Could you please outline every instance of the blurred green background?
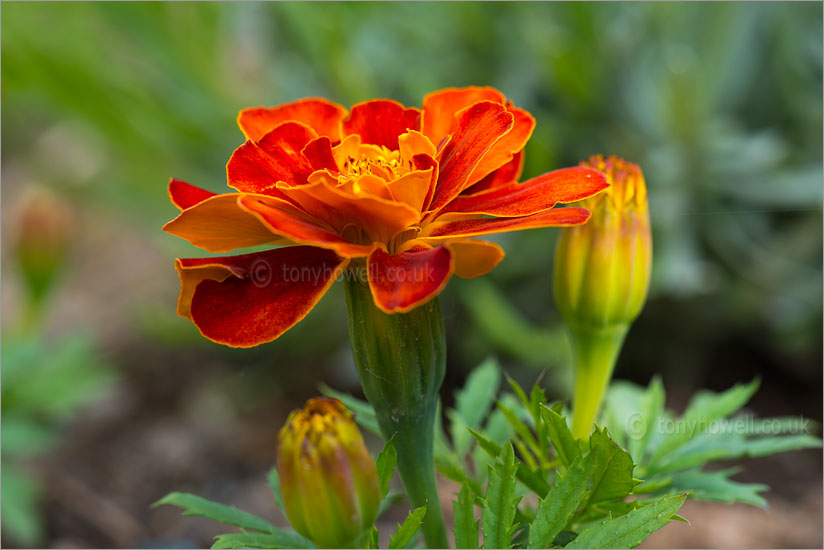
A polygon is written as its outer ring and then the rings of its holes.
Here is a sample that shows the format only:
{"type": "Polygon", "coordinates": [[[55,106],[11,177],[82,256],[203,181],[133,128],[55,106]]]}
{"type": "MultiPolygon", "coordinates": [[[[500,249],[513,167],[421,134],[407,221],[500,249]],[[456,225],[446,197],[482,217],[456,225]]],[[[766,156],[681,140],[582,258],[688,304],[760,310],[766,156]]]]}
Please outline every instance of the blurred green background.
{"type": "MultiPolygon", "coordinates": [[[[174,510],[148,510],[149,503],[176,488],[258,510],[271,508],[261,476],[273,461],[275,434],[287,411],[315,393],[318,381],[357,393],[357,382],[349,354],[342,291],[336,287],[310,316],[278,341],[250,350],[230,350],[205,341],[190,323],[174,315],[178,284],[173,258],[204,254],[159,228],[176,213],[164,190],[170,176],[216,191],[225,190],[225,163],[243,138],[234,121],[241,108],[321,95],[345,105],[380,96],[419,106],[424,93],[447,86],[492,85],[534,114],[539,124],[526,150],[525,178],[575,163],[593,153],[617,154],[642,165],[648,184],[655,251],[652,289],[646,309],[631,331],[616,374],[643,383],[660,372],[677,408],[700,386],[718,390],[759,375],[765,384],[752,405],[758,413],[821,417],[822,297],[822,6],[818,3],[139,3],[2,3],[2,279],[3,363],[40,364],[78,338],[106,384],[58,417],[34,412],[35,422],[61,435],[52,443],[9,456],[5,419],[16,414],[3,389],[4,460],[27,472],[34,485],[8,502],[4,472],[4,513],[18,505],[40,515],[24,532],[4,522],[4,534],[17,544],[52,546],[209,546],[214,525],[180,518],[174,510]],[[33,323],[15,253],[22,199],[31,188],[48,189],[74,215],[60,276],[33,323]],[[33,346],[47,352],[40,360],[21,352],[33,346]]],[[[491,275],[476,281],[453,280],[442,297],[449,341],[449,366],[443,396],[446,405],[469,369],[493,353],[515,378],[530,383],[543,372],[543,384],[555,399],[569,395],[569,349],[550,295],[555,229],[496,236],[508,257],[491,275]]],[[[814,452],[792,462],[795,477],[770,481],[789,507],[805,489],[815,489],[813,532],[787,527],[756,535],[743,529],[732,545],[816,546],[821,540],[821,460],[814,452]]],[[[693,546],[718,544],[697,526],[689,539],[666,543],[693,546]]],[[[783,501],[771,502],[779,527],[783,501]]],[[[774,476],[777,463],[766,462],[762,473],[774,476]]],[[[48,403],[54,390],[43,389],[39,398],[48,403]]]]}

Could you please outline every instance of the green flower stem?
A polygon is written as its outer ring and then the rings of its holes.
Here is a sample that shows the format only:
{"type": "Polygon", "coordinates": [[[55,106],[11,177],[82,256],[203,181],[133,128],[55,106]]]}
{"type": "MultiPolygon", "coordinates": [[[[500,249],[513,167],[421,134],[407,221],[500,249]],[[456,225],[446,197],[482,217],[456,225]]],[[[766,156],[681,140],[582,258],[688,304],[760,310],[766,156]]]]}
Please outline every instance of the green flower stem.
{"type": "Polygon", "coordinates": [[[434,426],[439,390],[445,374],[445,339],[442,315],[436,298],[408,313],[388,315],[375,306],[368,284],[358,274],[366,270],[355,267],[346,274],[345,282],[349,321],[350,339],[354,360],[366,398],[374,408],[381,431],[386,439],[392,438],[398,456],[397,467],[408,496],[414,507],[428,506],[422,529],[427,546],[431,548],[447,548],[446,532],[437,487],[433,454],[434,426]]]}
{"type": "Polygon", "coordinates": [[[587,438],[591,432],[606,389],[611,378],[614,367],[628,329],[629,325],[619,325],[606,328],[593,330],[576,327],[571,329],[575,366],[572,434],[577,438],[587,438]]]}

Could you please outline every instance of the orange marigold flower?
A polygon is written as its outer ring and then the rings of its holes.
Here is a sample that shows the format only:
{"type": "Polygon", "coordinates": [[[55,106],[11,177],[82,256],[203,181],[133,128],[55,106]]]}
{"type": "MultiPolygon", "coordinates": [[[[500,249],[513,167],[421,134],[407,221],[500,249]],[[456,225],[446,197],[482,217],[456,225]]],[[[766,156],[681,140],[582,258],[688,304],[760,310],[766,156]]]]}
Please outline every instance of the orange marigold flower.
{"type": "Polygon", "coordinates": [[[193,321],[207,339],[232,346],[247,347],[271,341],[304,318],[348,264],[364,262],[375,304],[386,313],[407,312],[435,297],[453,274],[469,279],[490,272],[505,255],[495,243],[468,238],[488,234],[539,227],[580,225],[588,220],[589,212],[582,208],[551,209],[555,204],[579,201],[608,187],[602,173],[583,167],[560,169],[519,184],[525,145],[535,127],[535,119],[492,87],[449,88],[425,96],[421,110],[386,99],[369,100],[347,109],[323,99],[305,99],[277,107],[244,109],[237,120],[248,140],[234,152],[227,165],[228,185],[238,192],[217,195],[175,179],[168,185],[172,202],[183,211],[163,229],[213,253],[260,245],[295,245],[252,254],[176,261],[182,285],[177,313],[193,321]]]}

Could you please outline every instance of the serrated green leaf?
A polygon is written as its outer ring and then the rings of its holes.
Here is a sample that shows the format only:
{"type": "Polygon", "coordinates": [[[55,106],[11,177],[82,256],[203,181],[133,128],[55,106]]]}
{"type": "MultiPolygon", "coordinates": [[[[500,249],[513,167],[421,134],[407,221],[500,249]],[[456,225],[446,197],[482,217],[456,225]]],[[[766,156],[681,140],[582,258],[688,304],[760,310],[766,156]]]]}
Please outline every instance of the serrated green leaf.
{"type": "Polygon", "coordinates": [[[394,475],[397,458],[397,452],[391,439],[385,443],[385,446],[376,459],[376,467],[380,483],[381,491],[381,496],[385,497],[389,491],[390,483],[394,475]]]}
{"type": "Polygon", "coordinates": [[[514,521],[518,503],[520,499],[515,497],[515,476],[517,469],[513,448],[511,444],[506,444],[495,465],[489,467],[489,479],[482,512],[482,527],[484,535],[484,548],[493,548],[502,549],[509,548],[515,528],[514,521]]]}
{"type": "MultiPolygon", "coordinates": [[[[539,473],[532,471],[523,464],[518,462],[516,474],[516,478],[540,497],[545,495],[549,490],[549,486],[544,478],[539,473]]],[[[473,430],[469,430],[478,442],[480,448],[484,449],[488,453],[491,458],[496,459],[501,455],[503,448],[473,430]]]]}
{"type": "Polygon", "coordinates": [[[382,437],[375,414],[374,410],[368,402],[361,400],[350,395],[333,389],[322,383],[318,387],[320,392],[324,395],[329,397],[333,397],[341,401],[354,415],[356,422],[365,429],[372,433],[382,437]]]}
{"type": "Polygon", "coordinates": [[[652,466],[700,433],[704,431],[714,422],[730,415],[745,405],[757,390],[759,385],[759,380],[757,379],[747,384],[739,384],[728,390],[719,394],[715,394],[711,392],[701,392],[695,396],[682,417],[676,421],[676,429],[671,430],[663,435],[657,447],[652,452],[648,465],[652,466]]]}
{"type": "Polygon", "coordinates": [[[279,474],[276,467],[274,467],[269,470],[267,477],[267,481],[269,486],[272,491],[276,506],[281,512],[285,514],[279,478],[279,474]]]}
{"type": "Polygon", "coordinates": [[[467,484],[463,484],[457,498],[453,502],[454,524],[453,530],[456,548],[473,550],[479,548],[479,520],[475,520],[475,512],[474,505],[475,499],[471,489],[467,484]]]}
{"type": "Polygon", "coordinates": [[[529,410],[531,405],[530,400],[521,386],[513,379],[506,374],[506,379],[509,385],[517,397],[524,409],[529,410]]]}
{"type": "Polygon", "coordinates": [[[531,470],[521,463],[519,463],[517,468],[516,479],[533,492],[540,498],[545,496],[550,489],[550,486],[540,472],[531,470]]]}
{"type": "Polygon", "coordinates": [[[626,497],[639,482],[632,477],[634,465],[631,456],[610,439],[605,429],[596,429],[590,439],[591,450],[584,458],[584,465],[592,474],[592,488],[589,503],[594,504],[609,501],[620,500],[626,497]]]}
{"type": "Polygon", "coordinates": [[[557,456],[565,467],[568,467],[577,457],[581,456],[580,447],[576,442],[567,424],[566,419],[554,410],[542,405],[541,408],[542,415],[547,429],[547,434],[555,449],[557,456]]]}
{"type": "Polygon", "coordinates": [[[662,477],[655,477],[645,480],[633,488],[633,494],[643,494],[652,493],[668,487],[672,484],[672,476],[664,476],[662,477]]]}
{"type": "Polygon", "coordinates": [[[686,491],[690,493],[690,497],[695,499],[726,503],[742,502],[763,508],[767,508],[767,501],[758,494],[767,490],[769,486],[762,484],[745,484],[734,481],[728,478],[739,470],[733,469],[705,472],[697,469],[678,473],[672,475],[672,491],[686,491]]]}
{"type": "Polygon", "coordinates": [[[536,516],[529,529],[528,548],[548,548],[559,534],[563,531],[574,515],[578,508],[588,498],[591,479],[591,472],[587,472],[581,458],[576,458],[562,478],[548,493],[540,502],[536,516]]]}
{"type": "Polygon", "coordinates": [[[397,531],[390,539],[388,549],[396,549],[405,548],[407,545],[417,533],[421,526],[428,507],[422,506],[411,511],[404,522],[400,524],[397,531]]]}
{"type": "Polygon", "coordinates": [[[553,540],[552,546],[557,547],[563,547],[570,543],[577,535],[577,533],[573,531],[563,531],[553,540]]]}
{"type": "Polygon", "coordinates": [[[484,450],[493,458],[497,458],[501,454],[503,447],[490,440],[474,430],[470,428],[466,429],[476,440],[479,446],[484,450]]]}
{"type": "Polygon", "coordinates": [[[675,495],[661,498],[649,504],[633,510],[625,515],[604,520],[586,529],[564,547],[569,549],[633,548],[645,540],[650,534],[666,525],[681,507],[687,495],[675,495]]]}
{"type": "Polygon", "coordinates": [[[450,429],[454,448],[459,457],[463,457],[469,449],[472,439],[465,428],[479,429],[483,421],[488,415],[496,396],[500,382],[500,368],[496,360],[489,357],[471,372],[463,388],[455,393],[455,409],[449,411],[450,429]]]}
{"type": "Polygon", "coordinates": [[[373,526],[369,534],[369,538],[367,542],[367,548],[371,550],[375,550],[379,549],[379,532],[376,526],[373,526]]]}
{"type": "MultiPolygon", "coordinates": [[[[500,401],[496,401],[496,406],[502,413],[510,424],[516,434],[528,447],[536,456],[540,456],[541,451],[534,436],[529,428],[517,415],[513,410],[509,408],[500,401]]],[[[519,446],[519,451],[524,459],[533,467],[536,466],[526,449],[519,446]]],[[[529,407],[529,402],[526,400],[526,406],[529,407]]]]}
{"type": "Polygon", "coordinates": [[[197,516],[218,521],[227,524],[267,534],[278,533],[279,531],[275,526],[263,519],[234,507],[211,501],[193,494],[178,492],[171,492],[153,504],[152,508],[162,505],[173,505],[184,509],[183,515],[190,516],[197,516]]]}
{"type": "Polygon", "coordinates": [[[241,533],[222,534],[215,537],[216,541],[211,548],[216,549],[252,548],[273,549],[306,548],[313,548],[311,542],[297,533],[285,531],[279,531],[276,533],[264,534],[247,532],[241,533]]]}
{"type": "Polygon", "coordinates": [[[540,450],[538,457],[543,467],[548,467],[549,461],[549,441],[547,433],[546,426],[541,417],[541,405],[546,402],[546,395],[542,387],[536,381],[530,393],[530,411],[537,434],[539,450],[540,450]]]}

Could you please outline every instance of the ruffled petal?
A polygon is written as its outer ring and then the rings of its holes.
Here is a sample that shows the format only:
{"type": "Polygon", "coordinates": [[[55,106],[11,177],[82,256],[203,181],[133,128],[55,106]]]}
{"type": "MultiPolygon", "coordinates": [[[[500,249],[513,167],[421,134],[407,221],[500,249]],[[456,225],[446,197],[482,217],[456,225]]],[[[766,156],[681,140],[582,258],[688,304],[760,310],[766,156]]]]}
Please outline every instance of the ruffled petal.
{"type": "Polygon", "coordinates": [[[307,246],[282,248],[259,253],[228,257],[177,260],[176,266],[181,279],[181,290],[178,312],[193,321],[203,335],[210,340],[233,347],[250,347],[274,340],[306,316],[325,293],[349,261],[337,256],[333,251],[307,246]]]}
{"type": "Polygon", "coordinates": [[[289,211],[281,201],[267,197],[245,195],[238,200],[239,206],[252,214],[273,233],[284,237],[295,243],[304,244],[332,250],[345,257],[361,257],[366,256],[373,250],[372,246],[354,244],[324,226],[321,222],[305,218],[289,211]]]}
{"type": "Polygon", "coordinates": [[[476,183],[471,185],[464,189],[461,195],[469,195],[518,181],[523,171],[524,159],[524,152],[520,151],[514,155],[510,161],[498,169],[492,172],[476,183]]]}
{"type": "Polygon", "coordinates": [[[419,235],[420,239],[433,242],[456,237],[468,237],[542,227],[565,226],[581,225],[589,219],[590,212],[583,208],[566,207],[553,209],[528,216],[504,218],[482,218],[452,221],[437,221],[426,226],[419,235]]]}
{"type": "Polygon", "coordinates": [[[422,154],[435,158],[437,151],[435,145],[425,136],[421,133],[417,131],[410,131],[400,135],[398,139],[399,143],[399,151],[402,159],[410,159],[417,155],[422,154]]]}
{"type": "Polygon", "coordinates": [[[313,171],[326,169],[334,172],[338,172],[339,168],[334,156],[330,139],[324,135],[306,144],[301,153],[309,162],[313,171]]]}
{"type": "Polygon", "coordinates": [[[510,130],[490,147],[489,151],[486,153],[470,175],[464,188],[471,186],[479,181],[494,171],[510,162],[516,154],[520,153],[530,138],[535,127],[535,119],[525,110],[509,106],[507,110],[513,115],[513,123],[510,130]]]}
{"type": "Polygon", "coordinates": [[[557,203],[566,203],[581,200],[602,191],[609,186],[604,175],[597,170],[577,167],[552,171],[522,183],[512,183],[475,194],[459,196],[443,209],[441,213],[461,213],[471,215],[489,215],[499,217],[513,217],[524,216],[550,209],[557,203]]]}
{"type": "Polygon", "coordinates": [[[288,121],[296,121],[305,124],[314,130],[319,136],[328,136],[333,143],[340,141],[340,124],[347,112],[345,108],[337,104],[321,98],[308,98],[271,108],[259,107],[242,110],[238,117],[238,124],[247,139],[258,141],[269,132],[281,124],[288,121]]]}
{"type": "Polygon", "coordinates": [[[386,313],[405,313],[425,303],[441,292],[446,285],[454,269],[451,250],[442,246],[431,248],[419,246],[411,250],[393,255],[380,247],[371,253],[367,262],[369,283],[375,304],[386,313]]]}
{"type": "Polygon", "coordinates": [[[470,175],[493,144],[509,131],[513,123],[513,115],[501,104],[486,101],[475,104],[458,113],[454,130],[449,140],[439,152],[439,182],[428,210],[436,211],[447,204],[463,190],[470,175]]]}
{"type": "Polygon", "coordinates": [[[433,188],[437,177],[437,164],[433,162],[429,168],[421,170],[415,170],[408,172],[399,178],[388,183],[387,186],[393,199],[397,201],[408,205],[418,212],[422,211],[432,188],[433,188]]]}
{"type": "Polygon", "coordinates": [[[473,239],[449,240],[444,244],[452,252],[454,264],[454,274],[465,279],[469,279],[485,275],[495,268],[505,255],[503,249],[495,243],[473,239]]]}
{"type": "MultiPolygon", "coordinates": [[[[237,193],[231,193],[212,196],[182,211],[176,218],[164,225],[163,230],[169,233],[187,240],[193,245],[211,252],[220,253],[242,248],[267,244],[284,244],[284,239],[273,233],[254,216],[238,205],[238,199],[241,195],[237,193]]],[[[294,212],[294,207],[284,203],[284,208],[291,208],[294,212]]]]}
{"type": "Polygon", "coordinates": [[[205,190],[177,179],[171,178],[168,188],[168,192],[172,203],[182,211],[204,200],[216,195],[215,193],[205,190]]]}
{"type": "Polygon", "coordinates": [[[399,103],[391,100],[380,99],[365,102],[355,105],[346,119],[342,122],[343,136],[359,134],[363,143],[384,146],[393,151],[399,149],[398,136],[405,133],[409,130],[420,130],[420,112],[414,108],[406,108],[399,103]]]}
{"type": "Polygon", "coordinates": [[[442,140],[452,132],[456,114],[463,109],[481,101],[490,101],[502,104],[506,101],[504,95],[496,89],[489,87],[468,87],[464,88],[448,88],[425,95],[422,105],[422,133],[428,137],[436,147],[440,145],[442,140]]]}
{"type": "Polygon", "coordinates": [[[303,185],[313,170],[311,162],[300,153],[308,143],[318,137],[313,129],[303,124],[295,122],[286,122],[277,127],[258,141],[249,140],[234,152],[227,165],[228,185],[242,192],[268,194],[275,196],[282,196],[276,188],[277,182],[285,182],[291,185],[303,185]]]}
{"type": "Polygon", "coordinates": [[[354,193],[337,186],[338,181],[335,175],[325,171],[319,171],[312,174],[309,184],[293,188],[281,187],[281,191],[288,196],[291,201],[299,205],[316,218],[323,221],[340,234],[347,235],[346,230],[363,230],[370,241],[387,242],[398,233],[419,222],[420,213],[409,206],[368,192],[354,193]]]}

